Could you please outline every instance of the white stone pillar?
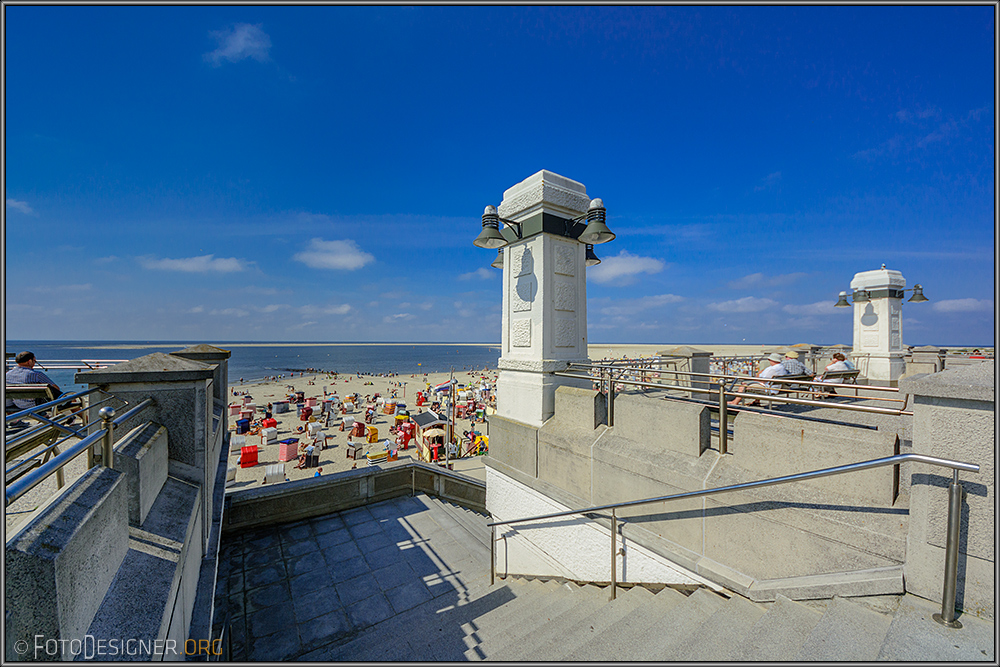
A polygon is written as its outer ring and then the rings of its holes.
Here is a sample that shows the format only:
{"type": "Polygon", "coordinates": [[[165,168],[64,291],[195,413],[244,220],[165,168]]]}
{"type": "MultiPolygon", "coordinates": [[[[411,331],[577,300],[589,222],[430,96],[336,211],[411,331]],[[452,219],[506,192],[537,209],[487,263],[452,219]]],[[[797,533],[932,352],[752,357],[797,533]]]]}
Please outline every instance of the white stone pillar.
{"type": "Polygon", "coordinates": [[[881,269],[857,273],[850,284],[853,290],[863,290],[869,293],[869,301],[854,301],[853,354],[857,365],[871,385],[897,386],[899,378],[905,373],[905,349],[902,342],[901,307],[906,281],[899,271],[885,269],[884,264],[881,269]]]}
{"type": "Polygon", "coordinates": [[[504,250],[502,344],[497,391],[497,415],[538,427],[554,413],[554,391],[561,385],[586,386],[588,382],[554,376],[551,372],[564,369],[569,361],[588,361],[586,302],[585,246],[571,234],[567,222],[585,213],[590,201],[584,185],[546,170],[542,170],[505,191],[499,210],[500,217],[522,223],[522,239],[511,242],[504,250]]]}

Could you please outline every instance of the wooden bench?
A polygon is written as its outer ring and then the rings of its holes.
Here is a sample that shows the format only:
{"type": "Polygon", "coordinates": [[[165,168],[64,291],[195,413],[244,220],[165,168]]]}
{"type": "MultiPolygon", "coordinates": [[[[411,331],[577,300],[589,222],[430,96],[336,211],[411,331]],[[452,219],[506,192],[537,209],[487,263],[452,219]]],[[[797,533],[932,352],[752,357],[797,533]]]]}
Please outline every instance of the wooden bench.
{"type": "MultiPolygon", "coordinates": [[[[47,447],[53,444],[66,432],[52,425],[47,425],[28,436],[22,438],[18,432],[9,433],[5,440],[5,482],[9,483],[49,460],[52,456],[60,453],[57,447],[53,447],[40,459],[18,461],[17,459],[40,447],[47,447]]],[[[35,400],[46,404],[56,399],[49,385],[5,385],[5,399],[35,400]]],[[[68,403],[48,409],[50,419],[56,420],[74,412],[73,406],[68,403]]],[[[5,407],[5,412],[12,414],[24,410],[17,407],[9,408],[5,407]]],[[[62,469],[56,473],[60,489],[63,484],[62,469]]],[[[79,415],[86,425],[86,412],[82,411],[79,415]]],[[[30,425],[26,431],[32,430],[30,425]]]]}
{"type": "MultiPolygon", "coordinates": [[[[839,384],[846,384],[857,385],[857,379],[860,373],[859,369],[852,370],[832,371],[820,375],[824,381],[832,381],[839,384]]],[[[832,386],[828,388],[817,386],[816,389],[817,393],[821,392],[827,395],[837,393],[832,386]]],[[[854,394],[857,396],[857,389],[854,394]]]]}

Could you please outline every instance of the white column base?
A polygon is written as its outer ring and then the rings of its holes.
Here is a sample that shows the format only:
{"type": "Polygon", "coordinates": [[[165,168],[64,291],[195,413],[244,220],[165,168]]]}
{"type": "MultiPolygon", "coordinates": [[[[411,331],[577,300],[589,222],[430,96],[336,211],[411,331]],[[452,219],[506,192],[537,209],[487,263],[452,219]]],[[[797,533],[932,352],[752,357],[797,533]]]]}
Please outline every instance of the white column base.
{"type": "Polygon", "coordinates": [[[870,384],[885,386],[897,386],[899,378],[907,371],[903,352],[886,355],[871,354],[867,360],[863,375],[867,378],[870,384]]]}
{"type": "Polygon", "coordinates": [[[591,384],[585,380],[555,376],[550,373],[533,371],[501,370],[497,382],[497,415],[540,428],[554,413],[554,400],[556,388],[560,386],[570,386],[588,388],[591,384]]]}

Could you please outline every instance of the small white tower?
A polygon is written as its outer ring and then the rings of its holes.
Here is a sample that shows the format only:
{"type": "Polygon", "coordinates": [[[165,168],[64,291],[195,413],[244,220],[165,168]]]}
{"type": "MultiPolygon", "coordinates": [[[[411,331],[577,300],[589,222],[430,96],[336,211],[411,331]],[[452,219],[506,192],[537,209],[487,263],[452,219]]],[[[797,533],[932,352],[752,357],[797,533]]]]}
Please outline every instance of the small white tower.
{"type": "Polygon", "coordinates": [[[482,247],[502,247],[503,269],[502,353],[498,364],[497,415],[538,427],[553,414],[555,389],[560,385],[587,386],[587,382],[553,375],[553,371],[564,370],[569,362],[588,361],[586,297],[586,243],[600,243],[615,238],[604,225],[603,202],[588,198],[585,185],[543,169],[505,191],[499,210],[489,206],[484,216],[484,230],[476,244],[482,247]],[[499,220],[505,223],[502,236],[496,232],[499,220]],[[592,218],[593,225],[584,223],[583,217],[592,218]]]}
{"type": "Polygon", "coordinates": [[[854,292],[853,354],[856,363],[871,384],[885,386],[897,386],[898,380],[905,372],[904,348],[902,342],[901,307],[906,281],[899,271],[885,269],[884,263],[881,269],[856,273],[850,285],[854,292]]]}

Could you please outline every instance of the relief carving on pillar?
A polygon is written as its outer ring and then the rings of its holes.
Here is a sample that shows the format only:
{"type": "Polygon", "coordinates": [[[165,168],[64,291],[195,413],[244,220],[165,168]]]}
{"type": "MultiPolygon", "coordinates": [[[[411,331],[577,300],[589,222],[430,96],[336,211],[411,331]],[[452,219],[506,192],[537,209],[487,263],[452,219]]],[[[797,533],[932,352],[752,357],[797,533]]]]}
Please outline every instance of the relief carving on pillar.
{"type": "Polygon", "coordinates": [[[518,319],[511,322],[510,338],[512,347],[531,347],[531,319],[518,319]]]}
{"type": "Polygon", "coordinates": [[[575,347],[577,343],[576,336],[576,320],[569,318],[556,319],[555,334],[555,347],[575,347]]]}
{"type": "Polygon", "coordinates": [[[561,244],[554,248],[555,268],[555,273],[564,275],[573,276],[575,275],[576,248],[568,245],[561,244]]]}
{"type": "Polygon", "coordinates": [[[554,285],[554,306],[555,310],[564,311],[575,311],[576,307],[576,287],[574,282],[569,280],[561,280],[557,279],[554,285]]]}

